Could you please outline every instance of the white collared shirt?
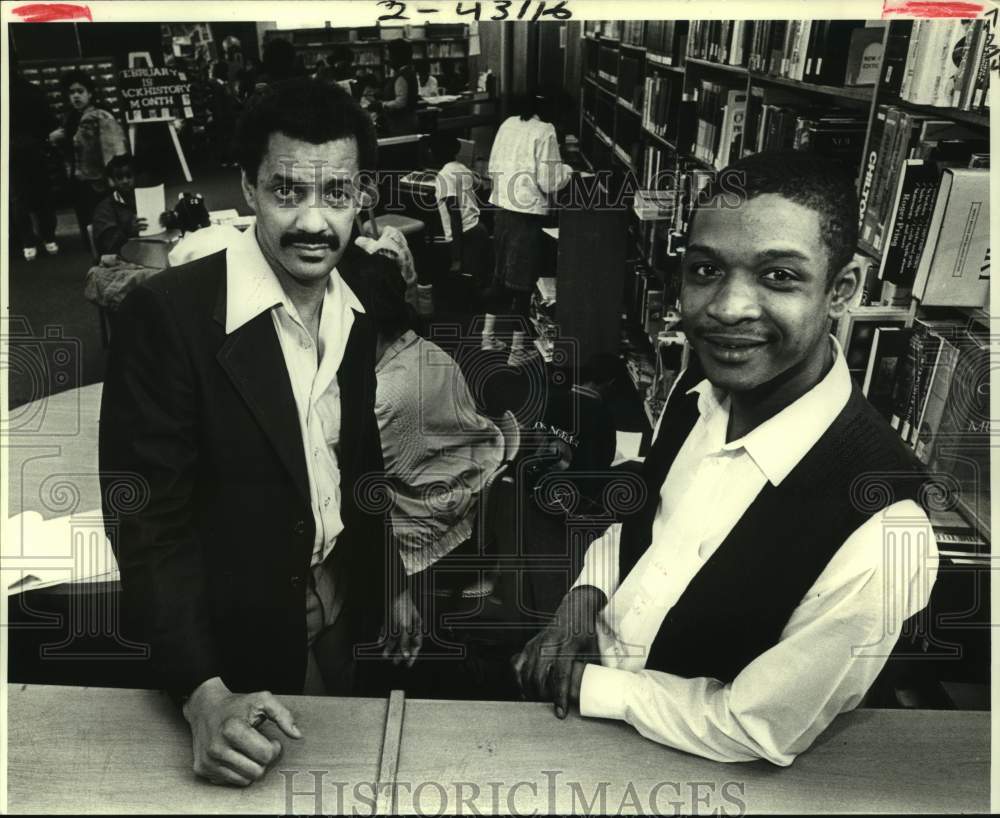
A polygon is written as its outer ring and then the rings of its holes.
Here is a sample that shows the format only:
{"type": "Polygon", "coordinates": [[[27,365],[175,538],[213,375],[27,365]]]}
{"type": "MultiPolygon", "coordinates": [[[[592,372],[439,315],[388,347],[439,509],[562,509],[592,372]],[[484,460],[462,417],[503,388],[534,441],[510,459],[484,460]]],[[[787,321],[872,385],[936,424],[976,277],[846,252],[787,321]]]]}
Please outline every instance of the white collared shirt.
{"type": "Polygon", "coordinates": [[[714,760],[735,761],[763,758],[780,765],[790,764],[838,714],[856,708],[884,665],[905,619],[926,607],[937,572],[937,547],[929,521],[920,506],[909,500],[894,503],[865,522],[842,545],[794,611],[776,644],[745,667],[729,685],[710,678],[687,678],[645,669],[646,657],[667,613],[767,483],[778,486],[823,434],[846,404],[851,392],[850,376],[841,349],[832,338],[836,353],[833,368],[813,389],[738,440],[726,443],[730,399],[705,380],[689,391],[698,393],[699,417],[678,453],[660,490],[660,505],[653,522],[651,544],[624,579],[619,578],[618,551],[621,526],[616,524],[590,546],[577,585],[592,585],[603,590],[610,602],[597,621],[602,664],[586,666],[580,693],[581,715],[625,720],[648,738],[714,760]]]}
{"type": "Polygon", "coordinates": [[[317,349],[310,334],[261,251],[253,229],[249,229],[227,248],[227,296],[226,333],[231,333],[266,310],[270,312],[289,376],[296,405],[306,464],[315,531],[311,564],[325,611],[326,624],[332,622],[340,608],[340,601],[332,586],[328,571],[320,572],[319,568],[330,554],[344,526],[340,515],[341,499],[340,472],[336,453],[340,435],[341,401],[336,374],[343,357],[354,319],[354,311],[364,312],[362,304],[334,268],[328,280],[320,318],[317,349]]]}

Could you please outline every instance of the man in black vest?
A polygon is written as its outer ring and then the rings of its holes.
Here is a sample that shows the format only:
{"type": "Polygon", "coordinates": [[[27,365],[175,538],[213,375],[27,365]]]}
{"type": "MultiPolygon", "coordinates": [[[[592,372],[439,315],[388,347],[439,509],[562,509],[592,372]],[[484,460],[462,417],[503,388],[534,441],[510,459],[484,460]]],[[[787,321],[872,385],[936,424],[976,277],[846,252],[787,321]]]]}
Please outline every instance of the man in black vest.
{"type": "Polygon", "coordinates": [[[829,334],[830,320],[842,316],[858,284],[856,198],[849,173],[822,158],[801,152],[780,152],[747,157],[719,174],[706,190],[692,218],[682,268],[681,312],[695,363],[675,383],[643,466],[647,495],[639,508],[590,545],[582,572],[550,624],[513,659],[524,694],[553,701],[559,718],[576,702],[583,716],[622,719],[653,740],[712,759],[731,761],[761,758],[786,766],[839,714],[857,706],[887,661],[904,620],[925,607],[936,575],[937,550],[929,523],[920,505],[922,478],[915,458],[852,383],[841,348],[829,334]]]}
{"type": "Polygon", "coordinates": [[[380,631],[389,613],[393,653],[412,662],[419,645],[419,623],[404,585],[398,551],[363,489],[384,470],[374,402],[375,330],[363,307],[366,265],[394,262],[356,248],[352,239],[359,203],[359,172],[373,169],[376,143],[370,120],[345,90],[310,80],[288,80],[264,91],[239,121],[236,146],[245,198],[257,217],[256,225],[220,252],[162,272],[128,294],[117,316],[100,417],[100,473],[108,531],[119,563],[127,617],[151,648],[158,683],[182,703],[193,737],[194,771],[216,783],[245,786],[263,775],[282,747],[256,728],[267,718],[292,739],[303,735],[276,694],[351,693],[372,663],[353,659],[381,653],[380,631]]]}

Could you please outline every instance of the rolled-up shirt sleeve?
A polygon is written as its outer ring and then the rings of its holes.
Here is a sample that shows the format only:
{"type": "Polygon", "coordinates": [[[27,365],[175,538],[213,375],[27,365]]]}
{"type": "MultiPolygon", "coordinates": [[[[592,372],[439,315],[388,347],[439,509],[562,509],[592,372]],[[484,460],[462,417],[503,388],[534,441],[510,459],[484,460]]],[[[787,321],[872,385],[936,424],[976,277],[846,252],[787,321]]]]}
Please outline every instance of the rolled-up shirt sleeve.
{"type": "MultiPolygon", "coordinates": [[[[686,678],[651,670],[632,671],[588,664],[581,684],[580,711],[583,716],[617,719],[628,722],[649,739],[717,761],[745,761],[763,758],[781,767],[791,764],[839,714],[857,707],[884,666],[898,638],[904,621],[926,607],[937,575],[938,553],[932,529],[923,511],[912,501],[902,501],[873,516],[848,538],[792,614],[777,644],[745,667],[729,685],[712,678],[686,678]]],[[[602,581],[594,542],[581,575],[590,585],[602,581]]]]}

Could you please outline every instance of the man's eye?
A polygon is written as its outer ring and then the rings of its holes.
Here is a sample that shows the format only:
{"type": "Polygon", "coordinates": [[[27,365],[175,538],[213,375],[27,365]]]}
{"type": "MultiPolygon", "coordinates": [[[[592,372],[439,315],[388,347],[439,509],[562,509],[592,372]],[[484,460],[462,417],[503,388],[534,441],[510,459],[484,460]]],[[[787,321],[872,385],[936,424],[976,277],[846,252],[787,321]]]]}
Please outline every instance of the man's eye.
{"type": "Polygon", "coordinates": [[[719,269],[713,265],[705,263],[692,265],[690,269],[691,274],[697,278],[705,279],[718,277],[721,273],[719,269]]]}
{"type": "Polygon", "coordinates": [[[764,278],[769,281],[781,284],[793,282],[797,280],[797,276],[791,271],[779,268],[770,270],[765,273],[764,278]]]}
{"type": "Polygon", "coordinates": [[[277,199],[282,202],[288,202],[294,200],[296,192],[292,186],[280,186],[274,189],[274,192],[277,199]]]}
{"type": "Polygon", "coordinates": [[[324,193],[324,198],[327,204],[337,207],[347,207],[351,202],[352,198],[349,192],[345,190],[332,190],[324,193]]]}

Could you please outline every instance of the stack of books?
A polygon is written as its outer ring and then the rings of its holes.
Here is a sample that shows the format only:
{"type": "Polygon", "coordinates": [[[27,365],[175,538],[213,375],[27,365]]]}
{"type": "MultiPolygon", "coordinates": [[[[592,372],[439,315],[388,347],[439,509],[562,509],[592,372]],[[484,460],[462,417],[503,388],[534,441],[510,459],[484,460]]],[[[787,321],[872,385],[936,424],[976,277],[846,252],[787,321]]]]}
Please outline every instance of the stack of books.
{"type": "Polygon", "coordinates": [[[879,260],[878,279],[909,290],[926,306],[984,307],[988,294],[989,262],[989,168],[988,143],[963,125],[952,120],[914,113],[895,106],[879,106],[874,120],[862,179],[859,244],[862,251],[879,260]]]}

